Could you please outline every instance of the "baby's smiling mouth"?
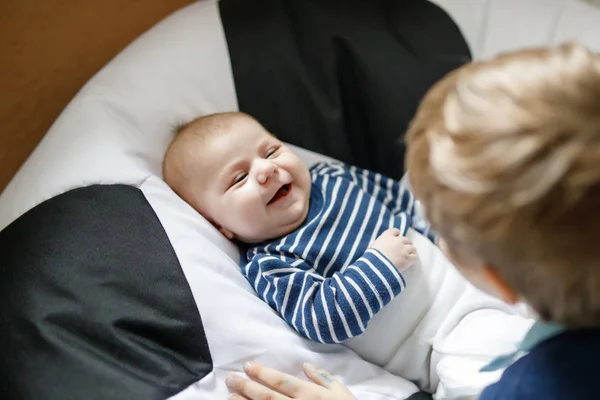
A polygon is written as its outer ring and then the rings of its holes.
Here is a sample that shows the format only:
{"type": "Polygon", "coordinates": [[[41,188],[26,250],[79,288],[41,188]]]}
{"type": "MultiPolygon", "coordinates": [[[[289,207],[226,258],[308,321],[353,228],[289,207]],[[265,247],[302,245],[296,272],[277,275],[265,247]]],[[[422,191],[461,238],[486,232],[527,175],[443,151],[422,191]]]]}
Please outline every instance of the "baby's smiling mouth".
{"type": "Polygon", "coordinates": [[[292,186],[291,184],[286,184],[281,187],[278,190],[273,197],[267,204],[268,205],[269,205],[278,201],[279,200],[284,198],[290,193],[292,186]]]}

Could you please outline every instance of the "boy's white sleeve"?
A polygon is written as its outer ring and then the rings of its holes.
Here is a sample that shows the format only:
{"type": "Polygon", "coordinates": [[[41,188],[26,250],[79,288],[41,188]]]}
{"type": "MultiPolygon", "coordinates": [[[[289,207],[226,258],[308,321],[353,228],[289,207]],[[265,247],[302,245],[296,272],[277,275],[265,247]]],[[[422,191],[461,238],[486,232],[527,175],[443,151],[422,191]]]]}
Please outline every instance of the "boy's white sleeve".
{"type": "Polygon", "coordinates": [[[488,364],[498,356],[513,353],[516,349],[516,344],[521,341],[534,322],[523,308],[509,306],[497,299],[487,295],[468,284],[465,290],[440,327],[433,341],[431,361],[431,389],[435,390],[434,399],[447,399],[476,398],[483,389],[499,379],[503,371],[480,372],[481,368],[488,364]]]}
{"type": "Polygon", "coordinates": [[[421,389],[434,393],[436,399],[455,399],[478,395],[484,388],[498,379],[501,373],[479,373],[480,369],[498,356],[512,354],[534,321],[532,315],[517,307],[511,306],[478,290],[468,283],[446,258],[438,247],[410,228],[407,234],[417,248],[421,262],[403,273],[408,286],[401,295],[380,313],[381,319],[373,318],[372,324],[382,323],[381,329],[371,332],[367,330],[358,340],[368,339],[377,345],[369,347],[366,355],[382,356],[374,362],[385,363],[388,370],[419,383],[421,389]],[[381,332],[394,332],[394,337],[403,337],[398,344],[388,344],[381,332]],[[396,324],[401,315],[404,325],[396,324]]]}

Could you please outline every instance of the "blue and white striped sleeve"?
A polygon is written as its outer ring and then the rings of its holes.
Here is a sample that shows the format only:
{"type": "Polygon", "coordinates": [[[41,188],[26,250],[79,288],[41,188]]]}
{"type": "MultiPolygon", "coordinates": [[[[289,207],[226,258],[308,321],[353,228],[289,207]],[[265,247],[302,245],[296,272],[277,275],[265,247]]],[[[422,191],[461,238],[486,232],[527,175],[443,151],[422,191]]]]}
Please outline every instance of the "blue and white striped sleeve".
{"type": "Polygon", "coordinates": [[[410,217],[410,226],[414,229],[430,239],[435,244],[437,236],[424,216],[418,202],[414,197],[409,188],[404,182],[389,178],[381,174],[357,167],[348,165],[344,165],[345,172],[344,175],[360,187],[366,192],[373,196],[392,212],[396,215],[404,213],[410,217]]]}
{"type": "Polygon", "coordinates": [[[298,259],[292,262],[273,255],[265,254],[258,254],[243,268],[244,274],[256,291],[259,297],[268,304],[299,333],[310,340],[323,343],[340,343],[363,332],[366,328],[370,319],[405,288],[405,280],[391,262],[377,250],[370,249],[343,272],[338,272],[328,279],[317,274],[304,260],[298,259]]]}

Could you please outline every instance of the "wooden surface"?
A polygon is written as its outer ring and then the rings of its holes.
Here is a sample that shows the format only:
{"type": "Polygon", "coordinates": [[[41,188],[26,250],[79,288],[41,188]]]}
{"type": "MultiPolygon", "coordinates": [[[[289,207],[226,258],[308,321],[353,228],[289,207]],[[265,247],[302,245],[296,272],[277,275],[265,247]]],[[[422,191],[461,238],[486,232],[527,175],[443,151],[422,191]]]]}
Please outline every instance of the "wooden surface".
{"type": "Polygon", "coordinates": [[[0,0],[0,123],[0,192],[4,188],[19,167],[23,163],[64,107],[88,79],[130,42],[161,19],[177,9],[192,2],[191,0],[14,0],[0,0]]]}

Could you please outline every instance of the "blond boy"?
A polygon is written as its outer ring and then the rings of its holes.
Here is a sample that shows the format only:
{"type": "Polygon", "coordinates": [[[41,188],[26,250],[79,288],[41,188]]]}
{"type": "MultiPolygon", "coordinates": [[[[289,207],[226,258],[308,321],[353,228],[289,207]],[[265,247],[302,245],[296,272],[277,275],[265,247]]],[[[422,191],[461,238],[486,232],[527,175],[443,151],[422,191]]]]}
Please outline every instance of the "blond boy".
{"type": "Polygon", "coordinates": [[[423,202],[432,225],[441,234],[441,246],[463,275],[476,286],[510,303],[525,300],[541,318],[525,338],[518,353],[497,362],[491,367],[503,367],[519,359],[506,370],[501,380],[484,391],[480,399],[597,399],[597,378],[600,371],[600,249],[596,241],[600,238],[600,57],[579,45],[570,44],[551,50],[529,50],[503,55],[491,61],[475,63],[455,71],[432,88],[423,101],[408,133],[408,165],[414,194],[423,202]]]}
{"type": "MultiPolygon", "coordinates": [[[[572,399],[597,399],[600,352],[600,209],[600,57],[579,45],[570,44],[551,49],[518,51],[466,66],[448,75],[431,89],[422,102],[407,135],[408,149],[407,165],[412,189],[425,208],[429,220],[440,236],[440,245],[459,270],[472,284],[510,304],[524,299],[540,317],[513,354],[508,354],[491,363],[486,370],[508,366],[500,380],[483,391],[479,400],[572,399]]],[[[305,373],[317,386],[257,364],[247,364],[244,369],[254,382],[232,376],[226,381],[231,390],[252,400],[257,398],[343,400],[355,399],[351,393],[324,371],[305,365],[305,373]]]]}

